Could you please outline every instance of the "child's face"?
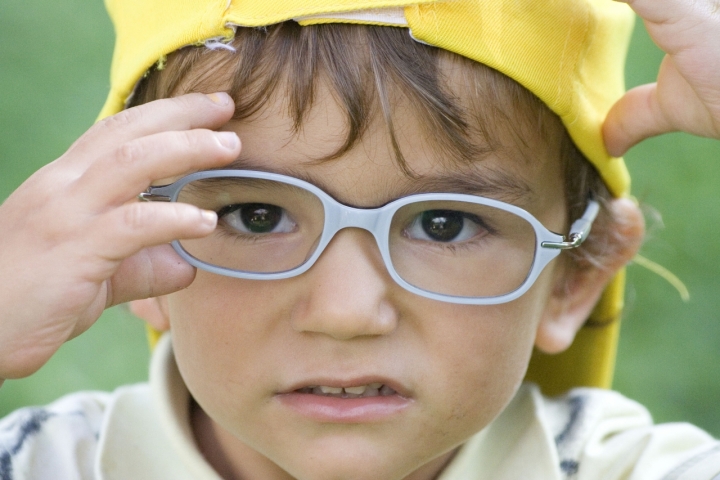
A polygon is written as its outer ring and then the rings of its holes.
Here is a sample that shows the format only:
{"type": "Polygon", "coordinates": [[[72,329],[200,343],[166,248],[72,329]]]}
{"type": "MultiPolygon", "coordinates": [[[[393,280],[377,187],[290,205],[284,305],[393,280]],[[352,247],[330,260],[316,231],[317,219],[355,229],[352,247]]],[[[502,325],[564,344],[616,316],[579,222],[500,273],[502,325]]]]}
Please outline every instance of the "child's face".
{"type": "MultiPolygon", "coordinates": [[[[548,320],[563,277],[563,263],[553,260],[527,294],[512,302],[493,306],[469,306],[433,301],[410,293],[392,282],[372,236],[363,230],[349,229],[339,232],[310,271],[291,279],[268,281],[240,280],[199,271],[192,286],[167,298],[166,311],[170,320],[175,354],[185,383],[202,409],[193,420],[200,443],[218,442],[229,465],[245,473],[241,478],[283,478],[285,474],[304,479],[356,478],[381,479],[432,478],[452,454],[452,450],[495,418],[512,397],[523,378],[539,325],[548,320]],[[313,386],[350,387],[374,383],[391,386],[397,394],[359,399],[346,399],[300,393],[300,389],[313,386]]],[[[382,118],[376,119],[359,144],[341,159],[313,162],[333,151],[344,141],[344,118],[329,94],[321,91],[302,131],[296,137],[282,104],[271,104],[253,121],[228,124],[225,129],[237,131],[243,143],[240,166],[305,177],[346,205],[365,207],[382,205],[440,177],[462,173],[490,179],[501,173],[529,190],[523,197],[497,197],[526,209],[552,231],[564,231],[566,220],[560,161],[545,143],[530,137],[521,151],[504,138],[505,147],[469,167],[438,157],[406,104],[395,109],[395,122],[405,159],[419,179],[408,178],[396,164],[382,118]]]]}

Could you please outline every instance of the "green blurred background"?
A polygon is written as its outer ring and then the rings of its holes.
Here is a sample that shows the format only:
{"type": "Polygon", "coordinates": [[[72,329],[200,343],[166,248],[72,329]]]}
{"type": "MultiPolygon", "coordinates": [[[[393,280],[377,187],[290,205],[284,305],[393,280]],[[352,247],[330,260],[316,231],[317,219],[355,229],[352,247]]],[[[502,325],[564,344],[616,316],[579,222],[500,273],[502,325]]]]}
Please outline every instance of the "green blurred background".
{"type": "MultiPolygon", "coordinates": [[[[633,192],[647,208],[649,235],[642,254],[673,271],[690,290],[691,300],[686,304],[666,281],[640,267],[629,266],[627,302],[614,388],[648,406],[657,421],[690,421],[720,437],[720,240],[720,194],[720,142],[674,134],[647,141],[634,149],[626,157],[633,176],[633,192]]],[[[0,200],[5,198],[39,167],[62,154],[69,145],[94,122],[108,89],[108,74],[113,38],[113,30],[100,1],[1,0],[0,5],[0,200]]],[[[46,403],[65,393],[81,389],[111,389],[120,384],[145,380],[147,373],[148,352],[141,323],[120,306],[106,312],[91,331],[65,344],[51,361],[29,379],[7,381],[0,391],[0,416],[20,406],[46,403]]],[[[639,25],[635,32],[626,74],[629,87],[652,81],[662,55],[639,25]]]]}

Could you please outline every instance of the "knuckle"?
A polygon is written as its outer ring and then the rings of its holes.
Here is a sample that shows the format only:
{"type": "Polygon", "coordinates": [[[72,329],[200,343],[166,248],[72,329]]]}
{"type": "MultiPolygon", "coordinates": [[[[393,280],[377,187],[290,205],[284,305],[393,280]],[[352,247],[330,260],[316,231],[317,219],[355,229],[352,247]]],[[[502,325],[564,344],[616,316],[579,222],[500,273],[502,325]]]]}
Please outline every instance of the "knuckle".
{"type": "Polygon", "coordinates": [[[198,147],[198,141],[196,137],[192,131],[179,131],[177,132],[173,132],[171,141],[172,141],[177,149],[181,151],[195,151],[198,147]]]}
{"type": "Polygon", "coordinates": [[[179,109],[192,109],[197,108],[196,102],[194,101],[196,96],[195,94],[188,94],[179,96],[175,97],[172,97],[171,101],[175,103],[179,109]]]}
{"type": "Polygon", "coordinates": [[[144,148],[136,141],[132,141],[124,144],[119,147],[116,153],[116,161],[122,165],[130,165],[134,164],[144,156],[144,148]]]}
{"type": "Polygon", "coordinates": [[[172,100],[180,109],[196,111],[197,109],[201,107],[202,102],[198,101],[203,98],[203,94],[197,93],[191,93],[171,98],[172,100]]]}
{"type": "Polygon", "coordinates": [[[125,129],[141,121],[143,114],[143,109],[139,107],[135,107],[120,112],[104,119],[98,123],[98,128],[112,130],[125,129]]]}
{"type": "Polygon", "coordinates": [[[201,155],[205,158],[215,157],[217,153],[221,151],[218,143],[211,131],[203,129],[197,129],[193,130],[174,132],[171,140],[173,143],[173,149],[179,153],[178,157],[183,157],[194,164],[198,156],[201,155]]]}
{"type": "Polygon", "coordinates": [[[152,209],[144,208],[144,207],[148,206],[138,202],[127,205],[124,209],[123,216],[123,222],[130,230],[143,230],[154,223],[156,216],[152,209]]]}
{"type": "Polygon", "coordinates": [[[173,224],[184,229],[192,225],[197,222],[197,208],[186,204],[176,203],[173,206],[171,215],[172,215],[173,224]]]}

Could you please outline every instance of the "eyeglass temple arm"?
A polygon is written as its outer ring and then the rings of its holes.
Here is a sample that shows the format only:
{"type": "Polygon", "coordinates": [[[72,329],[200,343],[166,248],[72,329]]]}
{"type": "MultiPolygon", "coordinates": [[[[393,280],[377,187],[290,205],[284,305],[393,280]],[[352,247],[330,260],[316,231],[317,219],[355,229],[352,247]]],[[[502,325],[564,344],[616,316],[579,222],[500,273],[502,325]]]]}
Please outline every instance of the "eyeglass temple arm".
{"type": "Polygon", "coordinates": [[[579,247],[587,238],[591,230],[592,224],[597,216],[600,207],[597,201],[590,199],[583,215],[571,225],[570,232],[563,242],[542,242],[541,246],[545,248],[565,250],[579,247]]]}

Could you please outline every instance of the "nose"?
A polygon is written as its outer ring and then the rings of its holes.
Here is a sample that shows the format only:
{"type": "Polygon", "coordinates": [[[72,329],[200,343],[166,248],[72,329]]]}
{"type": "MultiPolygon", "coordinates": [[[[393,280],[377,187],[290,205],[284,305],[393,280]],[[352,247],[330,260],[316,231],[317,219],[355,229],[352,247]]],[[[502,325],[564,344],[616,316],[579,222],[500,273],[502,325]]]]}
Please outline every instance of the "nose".
{"type": "Polygon", "coordinates": [[[368,232],[355,228],[349,228],[338,232],[309,271],[302,276],[305,283],[303,301],[298,302],[294,308],[291,317],[292,327],[297,331],[323,334],[339,340],[385,335],[394,331],[397,326],[397,312],[388,295],[394,283],[388,273],[374,239],[368,232]]]}

